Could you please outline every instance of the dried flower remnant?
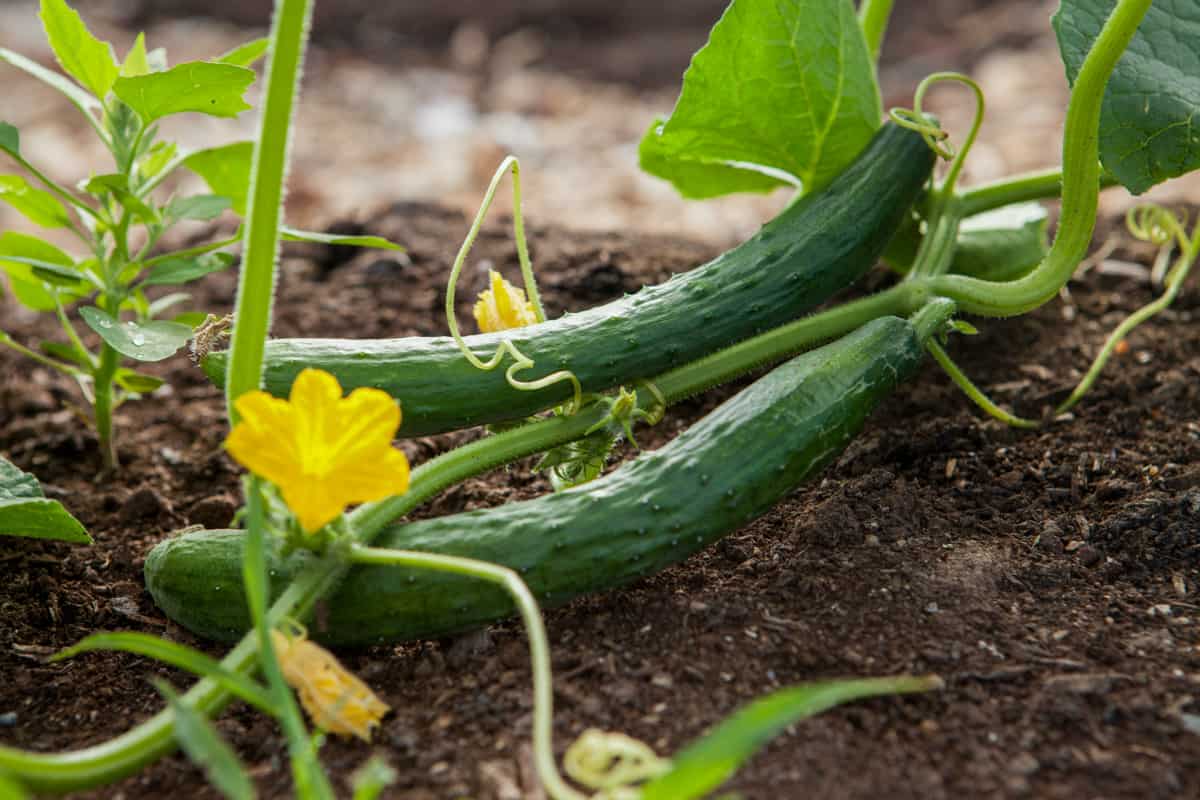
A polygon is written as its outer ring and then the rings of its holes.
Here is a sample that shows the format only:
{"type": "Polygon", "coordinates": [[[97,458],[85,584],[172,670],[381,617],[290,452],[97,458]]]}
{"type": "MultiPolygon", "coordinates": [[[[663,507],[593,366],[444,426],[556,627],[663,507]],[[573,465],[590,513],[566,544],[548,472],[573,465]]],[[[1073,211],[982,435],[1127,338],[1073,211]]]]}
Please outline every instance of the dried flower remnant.
{"type": "Polygon", "coordinates": [[[272,630],[272,641],[285,679],[296,691],[302,705],[315,725],[325,731],[341,735],[352,735],[369,742],[374,728],[378,726],[383,715],[390,710],[362,681],[344,668],[330,652],[307,639],[303,631],[292,637],[272,630]]]}

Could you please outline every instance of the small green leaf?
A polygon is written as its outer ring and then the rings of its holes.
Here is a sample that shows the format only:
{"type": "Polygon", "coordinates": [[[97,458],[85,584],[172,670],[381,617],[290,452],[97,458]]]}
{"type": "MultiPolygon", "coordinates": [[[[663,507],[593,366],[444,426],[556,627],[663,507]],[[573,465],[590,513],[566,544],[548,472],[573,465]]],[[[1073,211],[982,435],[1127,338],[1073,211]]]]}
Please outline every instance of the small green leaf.
{"type": "Polygon", "coordinates": [[[845,702],[872,696],[928,691],[942,686],[941,680],[935,677],[900,676],[884,678],[821,682],[782,689],[752,702],[721,723],[707,735],[687,747],[674,758],[671,770],[648,783],[642,790],[641,800],[691,800],[705,796],[719,787],[752,755],[791,724],[845,702]]]}
{"type": "Polygon", "coordinates": [[[73,343],[67,344],[50,341],[41,341],[39,347],[45,354],[73,364],[83,369],[90,371],[94,365],[90,356],[73,343]]]}
{"type": "Polygon", "coordinates": [[[158,317],[165,311],[179,304],[191,299],[191,295],[184,292],[174,292],[159,298],[148,304],[146,311],[149,317],[158,317]]]}
{"type": "Polygon", "coordinates": [[[250,67],[265,55],[269,45],[269,38],[263,37],[248,42],[231,50],[214,60],[218,62],[243,67],[250,67]]]}
{"type": "Polygon", "coordinates": [[[14,126],[8,123],[0,122],[0,150],[4,151],[15,158],[20,159],[20,137],[18,129],[14,126]]]}
{"type": "Polygon", "coordinates": [[[139,361],[148,362],[159,361],[169,357],[186,345],[192,334],[192,328],[174,322],[156,321],[140,324],[130,321],[120,322],[98,308],[86,306],[79,309],[80,316],[102,339],[121,354],[139,361]]]}
{"type": "MultiPolygon", "coordinates": [[[[1108,81],[1101,114],[1100,133],[1100,156],[1102,164],[1131,192],[1138,195],[1160,182],[1200,168],[1200,71],[1196,55],[1200,52],[1200,4],[1190,0],[1161,0],[1151,5],[1108,81]]],[[[1063,0],[1052,20],[1069,81],[1073,84],[1086,55],[1115,6],[1117,0],[1063,0]]]]}
{"type": "Polygon", "coordinates": [[[49,42],[58,61],[65,71],[87,88],[99,99],[103,99],[113,87],[119,73],[117,62],[110,44],[97,38],[89,31],[77,12],[71,9],[64,0],[41,0],[40,16],[49,42]]]}
{"type": "Polygon", "coordinates": [[[708,43],[696,53],[684,77],[681,95],[669,119],[649,132],[641,145],[643,169],[672,181],[684,196],[707,197],[738,191],[762,191],[799,182],[807,193],[822,187],[852,161],[880,125],[881,103],[871,58],[852,3],[847,0],[734,0],[713,28],[708,43]]]}
{"type": "Polygon", "coordinates": [[[46,499],[35,477],[22,471],[4,458],[0,458],[0,535],[57,540],[74,543],[92,544],[92,540],[81,523],[72,516],[58,501],[46,499]]]}
{"type": "Polygon", "coordinates": [[[145,124],[173,114],[193,112],[220,117],[233,117],[252,107],[241,97],[256,77],[252,70],[227,64],[217,64],[205,62],[188,62],[164,71],[140,76],[118,78],[113,87],[114,93],[140,116],[145,124]]]}
{"type": "Polygon", "coordinates": [[[252,800],[256,795],[251,781],[244,767],[227,743],[222,740],[211,722],[179,697],[164,680],[155,678],[153,682],[156,688],[166,699],[169,707],[174,715],[174,735],[181,748],[193,762],[202,768],[210,781],[230,800],[252,800]]]}
{"type": "Polygon", "coordinates": [[[127,368],[121,368],[115,373],[114,380],[119,386],[127,391],[138,394],[149,394],[161,387],[166,382],[162,379],[157,377],[136,372],[127,368]]]}
{"type": "Polygon", "coordinates": [[[174,142],[159,141],[154,143],[146,154],[140,160],[138,164],[138,172],[145,180],[159,175],[175,158],[178,148],[174,142]]]}
{"type": "Polygon", "coordinates": [[[228,197],[210,194],[179,198],[173,198],[164,210],[165,216],[171,220],[194,220],[205,221],[214,219],[227,209],[231,208],[232,202],[228,197]]]}
{"type": "Polygon", "coordinates": [[[168,258],[153,265],[142,285],[178,285],[186,283],[208,274],[226,269],[236,261],[232,254],[218,252],[187,258],[168,258]]]}
{"type": "Polygon", "coordinates": [[[151,71],[147,58],[145,43],[145,36],[143,32],[139,32],[134,43],[120,69],[120,75],[126,77],[134,77],[147,74],[151,71]]]}
{"type": "Polygon", "coordinates": [[[67,267],[71,267],[74,263],[71,257],[56,247],[38,238],[9,230],[0,236],[0,269],[7,273],[11,281],[14,295],[25,306],[37,311],[52,311],[56,308],[55,297],[56,291],[66,304],[90,292],[90,285],[80,282],[69,290],[47,286],[45,281],[35,275],[33,264],[67,267]]]}
{"type": "Polygon", "coordinates": [[[244,216],[249,184],[249,178],[253,147],[253,142],[237,142],[230,144],[198,151],[188,156],[183,162],[184,166],[196,173],[206,182],[214,194],[229,197],[232,202],[232,208],[240,216],[244,216]]]}
{"type": "Polygon", "coordinates": [[[76,270],[72,268],[48,263],[30,263],[33,260],[28,260],[24,263],[29,263],[34,277],[54,286],[63,287],[71,289],[79,285],[83,280],[83,276],[76,270]]]}
{"type": "Polygon", "coordinates": [[[84,186],[84,191],[101,198],[106,194],[111,194],[125,208],[144,222],[157,222],[159,218],[156,212],[130,191],[127,176],[118,173],[93,176],[84,186]]]}
{"type": "Polygon", "coordinates": [[[195,649],[148,634],[129,632],[108,633],[104,632],[90,635],[76,644],[53,655],[49,660],[55,662],[75,657],[82,653],[101,651],[120,651],[145,656],[190,672],[202,678],[211,678],[242,699],[262,710],[270,712],[273,706],[267,692],[251,678],[229,670],[214,659],[195,649]]]}
{"type": "Polygon", "coordinates": [[[288,241],[307,242],[331,245],[351,246],[398,251],[404,251],[403,247],[382,237],[369,235],[353,236],[319,233],[295,229],[285,226],[281,226],[282,239],[288,241]]]}
{"type": "Polygon", "coordinates": [[[67,227],[70,223],[70,218],[66,209],[54,195],[46,191],[35,188],[23,177],[15,175],[0,175],[0,200],[7,202],[33,222],[45,228],[58,228],[67,227]]]}
{"type": "Polygon", "coordinates": [[[93,110],[101,108],[101,103],[96,98],[56,72],[52,71],[21,55],[5,48],[0,47],[0,60],[4,61],[34,77],[62,93],[85,115],[93,110]]]}

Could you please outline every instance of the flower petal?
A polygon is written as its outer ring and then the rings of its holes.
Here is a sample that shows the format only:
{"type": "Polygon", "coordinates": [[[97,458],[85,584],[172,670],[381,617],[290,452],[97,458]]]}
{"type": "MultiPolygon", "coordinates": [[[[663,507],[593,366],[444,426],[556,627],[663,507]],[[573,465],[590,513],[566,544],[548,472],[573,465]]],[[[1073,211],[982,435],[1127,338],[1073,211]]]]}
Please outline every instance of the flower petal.
{"type": "Polygon", "coordinates": [[[330,492],[329,488],[336,488],[336,484],[331,485],[319,480],[300,480],[280,485],[284,501],[293,513],[306,533],[314,533],[341,515],[349,501],[338,495],[330,492]]]}
{"type": "Polygon", "coordinates": [[[345,464],[327,478],[325,484],[330,495],[337,497],[347,504],[369,502],[403,493],[408,490],[410,469],[406,456],[398,450],[390,448],[376,455],[369,461],[360,461],[345,464]]]}
{"type": "Polygon", "coordinates": [[[242,395],[234,406],[241,419],[226,439],[225,446],[235,460],[251,471],[277,484],[291,483],[299,476],[299,456],[294,436],[295,420],[294,409],[285,401],[273,397],[265,392],[255,391],[242,395]]]}

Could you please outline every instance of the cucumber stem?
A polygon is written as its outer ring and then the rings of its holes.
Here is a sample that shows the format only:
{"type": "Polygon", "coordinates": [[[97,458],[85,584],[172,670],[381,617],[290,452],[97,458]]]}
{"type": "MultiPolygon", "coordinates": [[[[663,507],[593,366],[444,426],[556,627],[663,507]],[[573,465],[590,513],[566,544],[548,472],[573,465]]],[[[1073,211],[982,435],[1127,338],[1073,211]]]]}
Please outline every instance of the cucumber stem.
{"type": "Polygon", "coordinates": [[[511,596],[522,617],[528,636],[534,687],[533,741],[535,764],[539,777],[549,794],[556,800],[587,800],[585,796],[569,786],[558,772],[553,753],[553,684],[548,639],[540,610],[535,599],[525,583],[512,569],[487,562],[466,558],[411,551],[352,546],[347,557],[354,563],[409,567],[467,576],[497,584],[511,596]]]}
{"type": "Polygon", "coordinates": [[[1100,179],[1098,151],[1101,107],[1108,79],[1151,4],[1151,0],[1119,0],[1081,66],[1069,101],[1064,134],[1062,211],[1058,229],[1052,248],[1040,265],[1026,277],[1013,282],[995,282],[954,275],[942,275],[929,281],[930,292],[956,299],[965,311],[986,316],[1010,316],[1027,312],[1050,300],[1069,279],[1090,245],[1096,217],[1100,179]]]}

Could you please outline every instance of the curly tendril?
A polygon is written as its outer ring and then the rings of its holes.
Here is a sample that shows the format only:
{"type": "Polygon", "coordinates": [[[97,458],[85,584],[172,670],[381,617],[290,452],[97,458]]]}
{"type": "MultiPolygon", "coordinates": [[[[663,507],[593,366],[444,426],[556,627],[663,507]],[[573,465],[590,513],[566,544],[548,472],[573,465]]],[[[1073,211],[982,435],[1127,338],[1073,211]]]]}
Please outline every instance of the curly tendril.
{"type": "Polygon", "coordinates": [[[499,184],[505,173],[511,171],[513,200],[513,229],[524,286],[537,321],[544,322],[546,318],[534,277],[525,234],[521,206],[519,163],[515,157],[507,156],[497,169],[490,183],[481,206],[460,248],[453,264],[446,295],[445,313],[450,332],[463,355],[475,368],[485,371],[495,370],[509,355],[513,362],[504,373],[510,387],[520,391],[536,391],[560,382],[569,381],[574,389],[569,414],[582,407],[582,388],[576,376],[568,370],[560,370],[536,380],[529,381],[518,379],[517,373],[535,367],[534,361],[523,354],[511,340],[501,342],[489,360],[485,361],[470,351],[460,332],[455,313],[455,298],[457,283],[467,257],[481,228],[483,220],[493,200],[499,184]]]}
{"type": "Polygon", "coordinates": [[[568,776],[577,783],[599,793],[593,796],[595,800],[622,800],[636,798],[640,794],[634,785],[651,779],[666,772],[670,767],[670,761],[660,757],[645,743],[624,734],[607,732],[596,729],[588,729],[568,748],[563,758],[563,767],[568,776]]]}
{"type": "Polygon", "coordinates": [[[952,72],[938,72],[928,76],[917,86],[912,109],[897,108],[889,111],[890,118],[897,124],[921,134],[930,148],[940,157],[953,162],[940,191],[947,196],[952,193],[966,157],[975,142],[985,114],[985,101],[982,89],[977,82],[964,74],[952,72]],[[935,84],[941,82],[955,82],[967,86],[974,94],[976,106],[971,127],[961,149],[956,151],[949,143],[949,135],[934,118],[923,110],[923,104],[926,93],[935,84]]]}

